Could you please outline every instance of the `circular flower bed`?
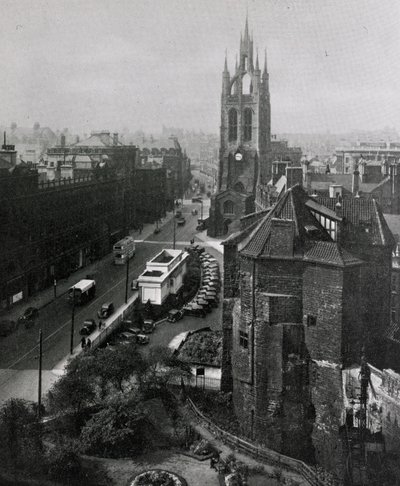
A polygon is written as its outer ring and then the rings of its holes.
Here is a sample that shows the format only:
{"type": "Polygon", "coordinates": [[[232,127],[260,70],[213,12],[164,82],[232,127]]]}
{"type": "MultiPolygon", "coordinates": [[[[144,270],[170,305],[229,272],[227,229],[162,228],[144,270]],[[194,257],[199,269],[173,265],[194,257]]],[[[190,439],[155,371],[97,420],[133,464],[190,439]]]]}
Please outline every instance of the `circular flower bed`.
{"type": "Polygon", "coordinates": [[[187,482],[182,478],[175,474],[165,470],[150,470],[142,473],[135,477],[133,481],[130,486],[187,486],[187,482]]]}

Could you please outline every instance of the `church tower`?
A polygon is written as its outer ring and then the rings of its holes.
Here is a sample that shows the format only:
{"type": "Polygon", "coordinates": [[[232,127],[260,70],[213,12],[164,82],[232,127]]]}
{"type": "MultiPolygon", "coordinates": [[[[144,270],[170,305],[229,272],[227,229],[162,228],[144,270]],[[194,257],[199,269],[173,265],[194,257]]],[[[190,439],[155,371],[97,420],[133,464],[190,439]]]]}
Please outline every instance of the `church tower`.
{"type": "Polygon", "coordinates": [[[240,38],[239,61],[237,60],[233,76],[230,75],[226,55],[222,81],[221,114],[218,191],[212,198],[211,202],[209,228],[208,232],[209,236],[221,236],[237,230],[240,217],[255,211],[255,199],[257,184],[264,182],[271,173],[269,165],[271,112],[270,107],[269,80],[266,55],[265,56],[263,72],[260,71],[258,52],[254,63],[253,37],[249,34],[248,21],[246,17],[244,35],[240,38]]]}

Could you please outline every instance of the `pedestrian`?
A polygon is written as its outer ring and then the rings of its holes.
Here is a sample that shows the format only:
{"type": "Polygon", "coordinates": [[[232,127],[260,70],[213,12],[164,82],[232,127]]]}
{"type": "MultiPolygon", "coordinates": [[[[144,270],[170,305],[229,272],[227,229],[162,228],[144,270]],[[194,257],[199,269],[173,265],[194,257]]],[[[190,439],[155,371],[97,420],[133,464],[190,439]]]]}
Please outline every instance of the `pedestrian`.
{"type": "Polygon", "coordinates": [[[98,325],[98,329],[101,330],[102,326],[102,322],[103,321],[99,320],[98,325]]]}
{"type": "Polygon", "coordinates": [[[81,348],[84,349],[85,349],[86,345],[86,340],[84,336],[81,338],[81,348]]]}
{"type": "Polygon", "coordinates": [[[91,349],[91,342],[90,338],[87,338],[86,343],[86,349],[89,350],[91,349]]]}

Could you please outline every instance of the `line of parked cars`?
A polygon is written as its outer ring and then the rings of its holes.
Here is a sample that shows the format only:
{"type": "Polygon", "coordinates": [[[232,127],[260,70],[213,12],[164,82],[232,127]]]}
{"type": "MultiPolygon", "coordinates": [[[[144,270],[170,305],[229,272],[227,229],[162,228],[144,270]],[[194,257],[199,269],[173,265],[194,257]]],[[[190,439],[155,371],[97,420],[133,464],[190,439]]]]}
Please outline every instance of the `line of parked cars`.
{"type": "Polygon", "coordinates": [[[182,308],[185,315],[192,315],[198,317],[206,317],[206,314],[219,305],[219,293],[221,285],[219,266],[218,262],[213,256],[206,252],[200,247],[195,247],[194,250],[198,252],[201,263],[202,271],[202,275],[201,284],[194,298],[182,308]]]}

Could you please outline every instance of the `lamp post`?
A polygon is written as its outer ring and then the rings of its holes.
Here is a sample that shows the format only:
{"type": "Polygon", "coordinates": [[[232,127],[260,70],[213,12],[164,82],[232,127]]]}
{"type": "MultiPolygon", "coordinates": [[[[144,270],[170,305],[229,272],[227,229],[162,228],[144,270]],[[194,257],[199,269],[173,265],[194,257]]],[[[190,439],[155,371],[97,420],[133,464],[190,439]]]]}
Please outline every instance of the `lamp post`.
{"type": "Polygon", "coordinates": [[[175,209],[175,205],[174,203],[173,210],[173,249],[175,249],[176,239],[176,226],[175,209]]]}
{"type": "Polygon", "coordinates": [[[57,295],[57,281],[54,277],[53,287],[54,291],[54,299],[56,299],[57,295]]]}
{"type": "Polygon", "coordinates": [[[75,309],[75,287],[73,287],[72,300],[72,306],[71,325],[70,344],[70,354],[73,354],[73,347],[74,329],[75,309]]]}
{"type": "Polygon", "coordinates": [[[199,199],[199,201],[201,205],[201,220],[203,220],[203,201],[199,199]]]}
{"type": "Polygon", "coordinates": [[[41,408],[42,388],[42,331],[40,328],[39,333],[39,354],[38,375],[38,419],[42,418],[41,417],[41,408]]]}
{"type": "Polygon", "coordinates": [[[125,305],[127,302],[128,298],[128,294],[129,276],[129,260],[130,262],[129,255],[127,259],[126,270],[126,274],[125,291],[125,305]]]}

